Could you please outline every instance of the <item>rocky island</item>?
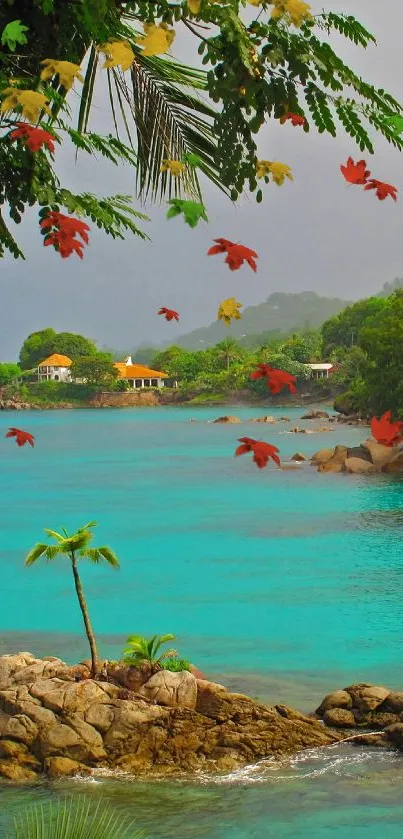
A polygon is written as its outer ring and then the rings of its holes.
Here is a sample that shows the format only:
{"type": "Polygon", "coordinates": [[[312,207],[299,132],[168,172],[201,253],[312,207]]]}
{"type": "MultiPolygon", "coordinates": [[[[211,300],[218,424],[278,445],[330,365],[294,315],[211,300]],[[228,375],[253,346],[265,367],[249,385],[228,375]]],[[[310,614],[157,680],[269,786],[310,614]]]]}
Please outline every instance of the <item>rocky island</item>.
{"type": "Polygon", "coordinates": [[[363,729],[375,730],[374,745],[403,745],[403,693],[393,693],[385,688],[368,685],[358,685],[327,695],[314,715],[308,716],[283,705],[267,706],[187,671],[176,673],[163,670],[152,674],[146,667],[139,670],[126,665],[104,664],[102,680],[91,679],[88,663],[71,666],[54,657],[38,659],[28,652],[0,656],[0,777],[16,782],[33,780],[43,773],[51,778],[91,773],[100,768],[123,771],[132,775],[166,776],[199,771],[226,772],[264,758],[280,759],[305,749],[326,746],[362,734],[363,729]]]}

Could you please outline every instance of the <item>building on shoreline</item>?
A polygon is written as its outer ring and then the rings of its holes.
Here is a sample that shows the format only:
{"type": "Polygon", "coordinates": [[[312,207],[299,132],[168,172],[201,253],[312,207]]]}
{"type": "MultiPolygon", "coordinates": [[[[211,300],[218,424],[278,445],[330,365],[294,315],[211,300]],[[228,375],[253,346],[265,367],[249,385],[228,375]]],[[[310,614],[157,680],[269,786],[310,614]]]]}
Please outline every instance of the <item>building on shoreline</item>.
{"type": "Polygon", "coordinates": [[[156,388],[160,388],[164,387],[165,379],[169,378],[167,373],[154,370],[143,365],[134,364],[130,355],[122,362],[115,362],[114,365],[119,374],[118,378],[127,381],[131,389],[142,389],[150,387],[156,388]]]}
{"type": "Polygon", "coordinates": [[[317,379],[324,378],[328,379],[331,372],[335,369],[333,363],[311,363],[304,365],[311,370],[311,378],[315,378],[317,379]]]}
{"type": "MultiPolygon", "coordinates": [[[[143,365],[134,364],[130,355],[122,362],[115,362],[114,365],[118,372],[118,380],[123,380],[127,382],[130,389],[160,388],[164,387],[165,380],[169,378],[168,374],[164,372],[154,370],[143,365]]],[[[72,359],[64,355],[57,354],[53,354],[40,363],[37,368],[38,380],[40,382],[49,380],[63,382],[72,382],[70,369],[72,364],[72,359]]],[[[174,381],[172,386],[177,387],[177,382],[174,381]]]]}
{"type": "Polygon", "coordinates": [[[55,353],[50,356],[41,362],[40,363],[37,369],[38,377],[39,382],[50,380],[64,382],[70,382],[71,380],[70,368],[72,364],[72,360],[67,356],[55,353]]]}

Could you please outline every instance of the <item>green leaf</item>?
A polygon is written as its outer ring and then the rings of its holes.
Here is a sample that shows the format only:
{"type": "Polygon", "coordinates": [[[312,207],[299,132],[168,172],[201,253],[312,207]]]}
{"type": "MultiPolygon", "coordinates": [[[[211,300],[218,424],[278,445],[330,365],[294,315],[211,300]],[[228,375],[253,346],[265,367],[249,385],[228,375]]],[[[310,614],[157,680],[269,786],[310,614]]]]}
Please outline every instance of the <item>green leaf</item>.
{"type": "Polygon", "coordinates": [[[18,43],[21,45],[27,44],[27,39],[24,33],[28,31],[28,27],[22,24],[21,20],[17,19],[8,23],[3,30],[1,36],[1,43],[3,46],[7,45],[10,50],[14,52],[18,43]]]}
{"type": "Polygon", "coordinates": [[[195,168],[201,165],[201,159],[199,155],[189,152],[188,152],[183,155],[182,160],[181,162],[185,163],[194,168],[195,168]]]}
{"type": "Polygon", "coordinates": [[[190,227],[195,228],[198,224],[199,220],[202,219],[208,222],[208,219],[205,207],[200,203],[190,200],[176,199],[172,199],[168,202],[171,206],[167,213],[167,218],[171,218],[181,213],[183,213],[185,223],[187,223],[190,227]]]}
{"type": "Polygon", "coordinates": [[[403,116],[397,114],[393,114],[385,119],[386,124],[390,126],[394,134],[398,137],[403,131],[403,116]]]}

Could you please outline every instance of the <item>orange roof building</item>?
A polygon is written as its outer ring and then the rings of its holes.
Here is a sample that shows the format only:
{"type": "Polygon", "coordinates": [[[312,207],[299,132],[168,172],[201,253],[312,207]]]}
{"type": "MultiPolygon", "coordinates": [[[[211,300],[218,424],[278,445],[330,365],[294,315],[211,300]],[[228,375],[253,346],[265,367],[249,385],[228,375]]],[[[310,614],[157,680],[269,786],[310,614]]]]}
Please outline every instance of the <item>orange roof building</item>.
{"type": "Polygon", "coordinates": [[[38,381],[45,381],[50,380],[66,382],[71,381],[70,368],[72,364],[72,360],[68,357],[64,355],[55,353],[39,363],[38,368],[38,381]]]}
{"type": "Polygon", "coordinates": [[[150,387],[164,387],[164,379],[168,378],[168,374],[164,372],[152,369],[143,365],[133,363],[131,356],[129,356],[122,362],[115,362],[114,365],[118,371],[119,377],[117,378],[127,380],[134,389],[140,389],[150,387]]]}

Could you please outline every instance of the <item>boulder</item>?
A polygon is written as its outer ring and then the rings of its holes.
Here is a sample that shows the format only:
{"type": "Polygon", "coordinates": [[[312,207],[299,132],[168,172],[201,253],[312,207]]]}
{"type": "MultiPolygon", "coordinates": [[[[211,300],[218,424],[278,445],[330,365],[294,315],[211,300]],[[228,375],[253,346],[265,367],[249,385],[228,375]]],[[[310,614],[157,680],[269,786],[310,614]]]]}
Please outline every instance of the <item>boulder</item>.
{"type": "Polygon", "coordinates": [[[403,451],[397,451],[392,457],[390,461],[383,467],[383,471],[389,474],[403,474],[403,451]]]}
{"type": "Polygon", "coordinates": [[[379,707],[390,696],[390,691],[382,686],[377,686],[366,683],[355,684],[344,689],[351,697],[353,704],[353,708],[365,711],[373,711],[379,707]]]}
{"type": "Polygon", "coordinates": [[[320,450],[313,455],[310,462],[314,465],[322,464],[328,462],[332,458],[335,453],[335,448],[329,448],[320,450]]]}
{"type": "Polygon", "coordinates": [[[340,473],[345,471],[345,467],[344,462],[337,459],[331,458],[330,460],[323,463],[319,464],[317,472],[325,472],[340,473]]]}
{"type": "Polygon", "coordinates": [[[316,433],[324,433],[330,432],[333,430],[327,426],[318,426],[313,429],[313,431],[316,433]]]}
{"type": "Polygon", "coordinates": [[[108,662],[106,666],[107,674],[108,678],[116,684],[122,685],[130,691],[137,692],[142,685],[149,680],[152,675],[152,669],[150,664],[146,661],[137,667],[126,665],[122,663],[108,662]]]}
{"type": "Polygon", "coordinates": [[[325,712],[334,708],[345,709],[351,709],[353,705],[353,702],[350,694],[343,690],[337,690],[325,696],[315,713],[322,718],[325,712]]]}
{"type": "Polygon", "coordinates": [[[63,777],[70,777],[78,775],[85,776],[91,775],[91,769],[79,762],[66,757],[56,756],[58,757],[48,757],[44,762],[44,767],[47,774],[52,779],[63,777]]]}
{"type": "Polygon", "coordinates": [[[390,742],[397,747],[402,750],[403,748],[403,723],[396,723],[387,727],[384,732],[385,735],[390,742]]]}
{"type": "Polygon", "coordinates": [[[345,471],[354,474],[365,474],[372,473],[376,471],[376,466],[372,463],[357,457],[350,457],[345,460],[345,471]]]}
{"type": "Polygon", "coordinates": [[[373,463],[371,455],[368,449],[360,445],[361,446],[352,447],[348,448],[347,453],[347,458],[358,458],[362,460],[366,461],[370,463],[373,463]]]}
{"type": "Polygon", "coordinates": [[[344,708],[331,708],[324,713],[323,718],[326,725],[338,728],[356,728],[356,723],[354,715],[351,710],[344,708]]]}
{"type": "Polygon", "coordinates": [[[272,416],[267,415],[267,416],[257,418],[252,420],[253,422],[260,423],[264,423],[273,424],[277,422],[277,420],[272,416]]]}
{"type": "Polygon", "coordinates": [[[21,766],[13,761],[0,760],[0,777],[13,782],[30,781],[37,780],[37,773],[28,767],[21,766]]]}
{"type": "Polygon", "coordinates": [[[382,711],[394,713],[399,714],[403,712],[403,692],[395,692],[391,691],[388,695],[381,707],[382,711]]]}
{"type": "Polygon", "coordinates": [[[298,452],[296,452],[291,458],[292,461],[301,462],[307,461],[308,458],[303,454],[298,452]]]}
{"type": "Polygon", "coordinates": [[[329,416],[328,412],[320,410],[310,410],[300,418],[304,420],[315,419],[326,418],[328,420],[329,416]]]}
{"type": "Polygon", "coordinates": [[[281,416],[280,418],[279,416],[279,421],[286,422],[290,422],[291,420],[291,418],[286,416],[281,416]]]}
{"type": "Polygon", "coordinates": [[[307,430],[298,426],[294,426],[289,432],[286,433],[302,433],[306,434],[307,432],[307,430]]]}
{"type": "Polygon", "coordinates": [[[366,449],[369,453],[372,461],[377,468],[382,468],[388,464],[396,452],[395,451],[394,447],[389,447],[381,444],[370,438],[362,442],[362,448],[366,449]]]}
{"type": "Polygon", "coordinates": [[[153,675],[138,691],[139,694],[155,702],[160,705],[171,707],[195,708],[197,700],[197,682],[195,676],[188,671],[174,672],[167,670],[161,670],[153,675]]]}
{"type": "Polygon", "coordinates": [[[241,423],[241,419],[237,417],[229,415],[225,415],[213,420],[213,423],[219,423],[236,424],[241,423]]]}

